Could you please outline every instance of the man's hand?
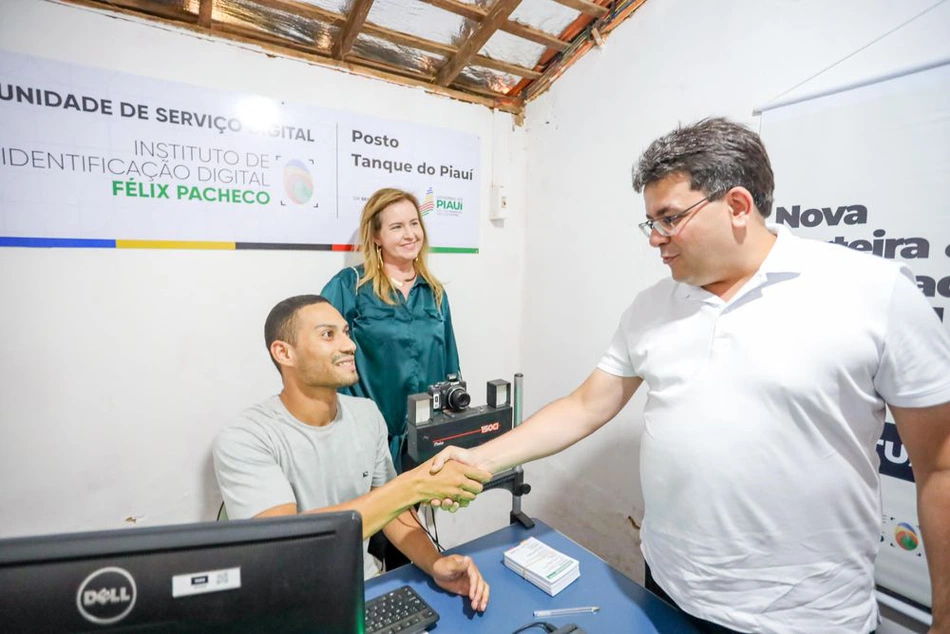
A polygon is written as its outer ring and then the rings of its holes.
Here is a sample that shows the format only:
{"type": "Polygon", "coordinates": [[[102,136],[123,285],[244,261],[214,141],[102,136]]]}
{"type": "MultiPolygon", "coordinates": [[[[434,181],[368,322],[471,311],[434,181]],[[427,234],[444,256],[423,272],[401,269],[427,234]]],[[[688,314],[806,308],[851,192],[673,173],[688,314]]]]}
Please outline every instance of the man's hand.
{"type": "Polygon", "coordinates": [[[466,507],[483,489],[483,484],[489,481],[492,476],[486,471],[457,462],[453,462],[433,473],[431,466],[431,460],[417,467],[410,472],[413,480],[416,501],[426,503],[434,499],[446,501],[450,504],[460,504],[466,507]]]}
{"type": "Polygon", "coordinates": [[[430,460],[431,466],[429,471],[433,474],[438,473],[448,461],[452,460],[473,467],[487,471],[486,466],[480,464],[474,452],[463,448],[453,446],[448,446],[430,460]]]}
{"type": "MultiPolygon", "coordinates": [[[[449,446],[443,450],[429,461],[431,474],[436,474],[440,472],[447,462],[454,460],[459,463],[487,471],[484,466],[478,464],[473,452],[459,447],[449,446]]],[[[430,506],[442,509],[452,513],[456,512],[460,507],[464,507],[468,505],[468,501],[456,501],[448,498],[442,499],[435,498],[426,501],[430,506]]]]}
{"type": "Polygon", "coordinates": [[[472,609],[479,612],[484,612],[488,605],[490,590],[489,585],[483,578],[476,565],[469,556],[449,555],[436,560],[433,566],[432,576],[437,585],[446,590],[455,594],[466,596],[470,599],[472,609]]]}

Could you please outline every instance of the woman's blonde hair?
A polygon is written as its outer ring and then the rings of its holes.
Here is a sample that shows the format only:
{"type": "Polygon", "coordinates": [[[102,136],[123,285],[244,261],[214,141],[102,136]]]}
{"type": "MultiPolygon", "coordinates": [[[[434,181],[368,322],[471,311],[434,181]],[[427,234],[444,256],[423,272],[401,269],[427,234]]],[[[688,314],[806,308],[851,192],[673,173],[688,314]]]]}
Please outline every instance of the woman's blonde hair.
{"type": "Polygon", "coordinates": [[[371,282],[375,294],[387,304],[396,305],[393,296],[395,289],[390,279],[383,271],[381,257],[374,240],[381,228],[381,213],[392,204],[408,200],[415,208],[423,234],[422,246],[414,264],[416,272],[427,282],[432,289],[437,307],[441,308],[442,300],[444,293],[442,285],[429,270],[427,266],[427,257],[429,250],[428,235],[419,210],[420,206],[416,197],[411,193],[393,188],[384,188],[375,192],[366,203],[363,209],[359,228],[360,246],[364,262],[364,275],[358,280],[357,288],[371,282]]]}

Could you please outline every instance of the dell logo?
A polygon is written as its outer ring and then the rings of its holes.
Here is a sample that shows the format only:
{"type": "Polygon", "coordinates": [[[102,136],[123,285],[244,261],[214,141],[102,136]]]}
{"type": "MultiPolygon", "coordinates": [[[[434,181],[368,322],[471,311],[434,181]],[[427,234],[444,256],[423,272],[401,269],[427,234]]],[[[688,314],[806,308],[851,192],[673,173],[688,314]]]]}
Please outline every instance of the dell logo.
{"type": "Polygon", "coordinates": [[[77,607],[80,613],[86,620],[99,625],[107,625],[115,623],[126,617],[134,607],[136,599],[136,587],[134,579],[126,570],[116,567],[106,567],[93,572],[81,583],[76,597],[77,607]]]}
{"type": "Polygon", "coordinates": [[[131,597],[127,592],[127,587],[124,586],[119,588],[104,588],[98,591],[92,590],[83,591],[82,603],[86,607],[119,603],[126,603],[131,601],[131,597]]]}

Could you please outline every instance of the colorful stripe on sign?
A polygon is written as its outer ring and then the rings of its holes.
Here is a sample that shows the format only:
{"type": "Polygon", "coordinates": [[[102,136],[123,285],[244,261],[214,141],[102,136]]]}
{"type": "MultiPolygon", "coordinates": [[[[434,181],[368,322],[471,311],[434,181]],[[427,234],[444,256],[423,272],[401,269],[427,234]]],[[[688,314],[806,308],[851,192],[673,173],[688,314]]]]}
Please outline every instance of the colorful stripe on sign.
{"type": "Polygon", "coordinates": [[[8,237],[0,236],[0,247],[19,247],[42,248],[115,248],[116,244],[116,240],[84,239],[48,238],[22,237],[8,237]]]}
{"type": "Polygon", "coordinates": [[[116,240],[116,248],[165,249],[191,249],[214,250],[235,250],[235,243],[231,242],[193,241],[151,240],[116,240]]]}
{"type": "MultiPolygon", "coordinates": [[[[94,248],[117,249],[178,249],[201,250],[288,250],[350,252],[358,250],[356,245],[340,244],[271,243],[241,242],[150,240],[128,240],[19,237],[10,237],[0,236],[0,247],[53,248],[94,248]]],[[[435,253],[465,253],[476,254],[480,251],[476,248],[432,247],[431,251],[435,253]]]]}

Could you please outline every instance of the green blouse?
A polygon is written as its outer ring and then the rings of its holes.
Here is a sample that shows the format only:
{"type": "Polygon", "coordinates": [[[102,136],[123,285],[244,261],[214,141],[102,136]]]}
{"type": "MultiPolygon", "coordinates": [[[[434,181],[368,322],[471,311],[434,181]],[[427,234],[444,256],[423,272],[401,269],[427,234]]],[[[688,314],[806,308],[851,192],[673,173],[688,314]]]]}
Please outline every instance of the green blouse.
{"type": "Polygon", "coordinates": [[[431,286],[419,275],[406,298],[401,292],[394,292],[395,305],[386,304],[374,293],[371,282],[356,289],[358,277],[363,275],[363,266],[344,268],[328,282],[321,292],[340,312],[349,324],[352,338],[357,345],[356,361],[360,381],[348,388],[341,388],[339,392],[374,400],[381,411],[388,427],[391,453],[397,470],[401,472],[401,452],[406,431],[407,399],[409,394],[425,392],[429,385],[445,380],[447,373],[459,373],[459,360],[447,295],[443,293],[441,309],[436,305],[431,286]]]}

